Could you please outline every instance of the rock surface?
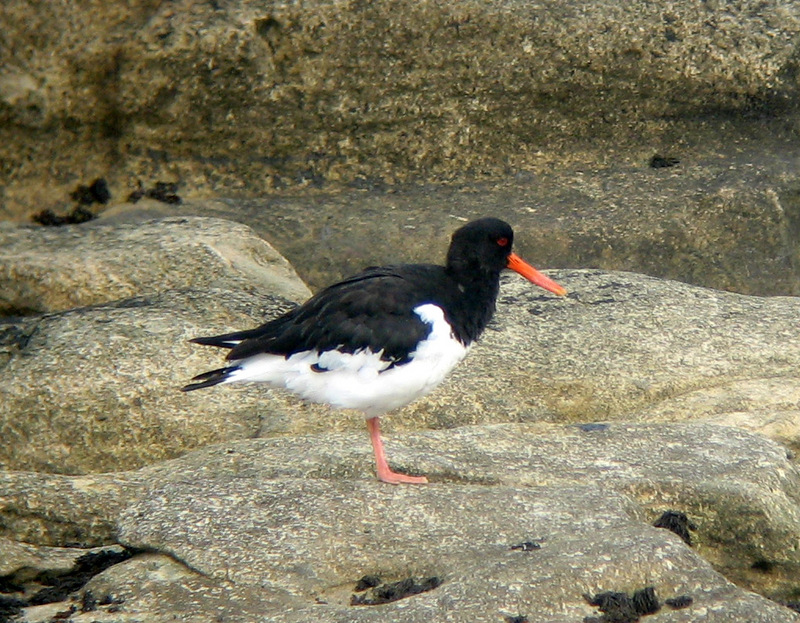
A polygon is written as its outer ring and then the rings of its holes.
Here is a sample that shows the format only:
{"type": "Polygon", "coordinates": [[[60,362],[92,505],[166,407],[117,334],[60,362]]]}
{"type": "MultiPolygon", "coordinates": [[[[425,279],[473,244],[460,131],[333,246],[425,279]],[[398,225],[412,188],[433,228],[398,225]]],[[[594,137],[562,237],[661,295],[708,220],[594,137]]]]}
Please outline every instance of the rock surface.
{"type": "Polygon", "coordinates": [[[455,225],[452,218],[497,214],[530,231],[521,249],[542,265],[632,271],[750,294],[800,294],[800,169],[797,65],[800,15],[791,2],[671,2],[669,6],[596,0],[574,7],[561,3],[400,1],[385,4],[309,3],[265,6],[251,0],[226,0],[204,5],[182,0],[165,5],[116,1],[99,6],[9,0],[1,5],[3,67],[0,78],[0,219],[25,220],[47,208],[63,214],[74,207],[73,190],[101,176],[109,182],[112,210],[141,187],[176,182],[183,200],[235,197],[224,215],[251,225],[289,259],[313,290],[366,265],[385,261],[401,238],[406,243],[396,259],[427,260],[455,225]]]}
{"type": "MultiPolygon", "coordinates": [[[[535,266],[595,268],[632,271],[719,289],[759,295],[800,295],[800,150],[796,141],[777,144],[760,136],[738,137],[735,144],[703,158],[680,151],[683,163],[673,168],[652,169],[645,162],[572,165],[485,182],[446,187],[431,185],[306,195],[188,201],[168,210],[172,213],[209,215],[245,222],[286,257],[314,291],[370,265],[402,261],[427,262],[441,258],[452,231],[465,221],[492,214],[515,225],[517,250],[535,266]]],[[[100,218],[134,221],[143,211],[142,203],[117,205],[102,214],[100,218]]],[[[151,213],[163,212],[165,207],[150,205],[151,213]]]]}
{"type": "MultiPolygon", "coordinates": [[[[571,621],[602,615],[591,597],[610,591],[629,595],[652,587],[660,608],[653,621],[787,622],[800,620],[787,606],[799,591],[800,474],[787,449],[764,435],[798,448],[800,346],[796,339],[800,300],[788,297],[763,298],[722,292],[620,271],[564,270],[552,274],[571,291],[566,298],[553,297],[511,274],[503,278],[498,315],[466,361],[438,391],[385,421],[389,459],[397,470],[427,474],[433,483],[424,487],[394,487],[375,482],[371,452],[360,414],[334,412],[258,387],[224,387],[187,394],[176,391],[192,375],[219,365],[223,354],[186,342],[191,337],[251,326],[292,306],[288,299],[264,292],[271,277],[250,288],[255,262],[224,259],[250,257],[261,249],[244,228],[214,220],[173,218],[145,225],[168,265],[208,231],[234,233],[215,279],[192,284],[193,262],[204,272],[206,253],[186,253],[181,275],[165,278],[158,288],[131,269],[130,286],[138,296],[115,300],[104,279],[87,280],[86,292],[99,291],[93,305],[3,321],[2,347],[0,515],[0,605],[31,623],[71,617],[76,621],[252,621],[504,621],[571,621]],[[680,535],[652,526],[665,510],[688,517],[680,535]],[[688,607],[673,610],[665,601],[691,597],[688,607]],[[378,585],[362,591],[356,584],[367,575],[378,585]]],[[[50,240],[106,240],[91,249],[96,265],[126,267],[113,250],[136,247],[142,236],[121,214],[88,233],[21,229],[32,241],[38,232],[50,240]]],[[[82,245],[72,242],[71,257],[80,256],[82,245]]]]}
{"type": "Polygon", "coordinates": [[[181,181],[189,194],[246,192],[252,196],[287,187],[390,184],[407,178],[422,181],[493,176],[578,161],[649,160],[654,153],[679,147],[695,154],[713,154],[748,134],[794,137],[797,131],[797,46],[800,21],[794,2],[744,0],[735,4],[678,0],[664,6],[639,0],[623,4],[610,0],[583,3],[502,1],[446,3],[412,0],[373,4],[334,2],[264,4],[250,0],[222,0],[213,3],[118,1],[96,5],[13,0],[0,5],[4,66],[0,78],[0,162],[3,215],[16,216],[66,204],[74,187],[101,175],[109,179],[114,197],[125,197],[139,179],[181,181]]]}
{"type": "Polygon", "coordinates": [[[240,410],[230,418],[220,402],[219,419],[194,410],[178,390],[191,375],[212,363],[206,352],[187,343],[191,337],[235,328],[243,322],[253,325],[286,310],[310,293],[283,258],[244,226],[211,218],[168,218],[135,226],[123,224],[50,230],[6,227],[1,272],[6,286],[2,295],[8,310],[60,309],[78,301],[86,306],[42,315],[7,319],[0,324],[0,359],[5,381],[0,386],[0,423],[5,441],[0,452],[0,465],[6,469],[25,469],[77,473],[128,468],[172,456],[210,442],[259,435],[261,418],[257,410],[240,410]]]}
{"type": "MultiPolygon", "coordinates": [[[[447,428],[469,424],[524,421],[586,421],[635,418],[638,411],[647,409],[646,420],[674,418],[669,401],[684,402],[694,395],[693,409],[681,411],[681,419],[719,415],[721,398],[714,398],[715,389],[747,382],[748,429],[776,433],[791,446],[799,444],[797,393],[800,350],[796,338],[800,300],[787,297],[763,298],[724,293],[632,274],[591,271],[560,271],[553,274],[572,294],[560,300],[511,275],[503,279],[497,318],[468,358],[435,393],[407,407],[399,416],[386,418],[386,428],[447,428]],[[777,416],[774,384],[780,383],[784,393],[777,416]]],[[[361,414],[302,404],[286,394],[256,386],[227,386],[186,394],[176,391],[193,375],[220,366],[224,356],[215,349],[188,344],[188,338],[254,326],[288,308],[286,300],[249,292],[224,290],[176,290],[4,324],[4,376],[14,381],[1,385],[0,417],[9,443],[2,446],[0,463],[7,468],[81,473],[134,468],[209,443],[231,439],[338,430],[364,430],[361,414]]]]}
{"type": "MultiPolygon", "coordinates": [[[[278,621],[494,621],[520,615],[532,621],[573,621],[598,613],[583,596],[653,587],[663,608],[656,621],[798,621],[791,610],[728,583],[706,560],[744,584],[779,597],[793,590],[800,560],[792,544],[799,536],[798,489],[800,474],[779,446],[751,433],[711,424],[574,426],[542,427],[510,424],[420,433],[390,440],[398,468],[427,470],[434,483],[424,487],[393,487],[374,481],[368,447],[352,436],[339,434],[238,442],[212,447],[128,474],[94,476],[3,475],[2,515],[33,524],[72,522],[91,533],[98,509],[107,514],[116,529],[109,541],[120,541],[134,556],[91,578],[74,597],[79,608],[88,594],[113,604],[98,607],[107,620],[196,621],[215,613],[244,621],[256,616],[278,621]],[[377,607],[352,603],[359,577],[377,574],[385,584],[410,578],[429,589],[377,607]],[[666,509],[685,511],[694,524],[692,549],[677,535],[649,525],[666,509]],[[83,504],[66,512],[57,495],[78,491],[83,504]],[[27,494],[34,476],[46,502],[32,509],[27,494]],[[672,611],[663,600],[686,595],[693,599],[690,608],[672,611]]],[[[65,603],[49,609],[28,609],[28,621],[42,621],[65,603]]],[[[20,573],[11,561],[3,567],[14,580],[20,573]]]]}
{"type": "Polygon", "coordinates": [[[218,412],[197,408],[204,400],[190,400],[178,390],[193,375],[214,364],[205,350],[187,343],[190,338],[229,328],[246,318],[251,325],[291,307],[283,298],[242,294],[223,289],[171,291],[27,319],[3,326],[3,372],[8,381],[0,385],[0,414],[5,440],[0,463],[4,468],[73,473],[126,469],[177,455],[195,447],[216,441],[257,436],[261,429],[261,415],[254,399],[226,412],[230,393],[217,402],[218,412]]]}
{"type": "Polygon", "coordinates": [[[242,289],[264,291],[301,303],[311,294],[285,259],[247,227],[234,222],[207,218],[183,217],[161,219],[129,224],[99,225],[92,223],[75,226],[52,228],[22,227],[0,222],[0,316],[28,315],[69,309],[183,288],[212,288],[221,284],[229,288],[238,283],[242,289]]]}

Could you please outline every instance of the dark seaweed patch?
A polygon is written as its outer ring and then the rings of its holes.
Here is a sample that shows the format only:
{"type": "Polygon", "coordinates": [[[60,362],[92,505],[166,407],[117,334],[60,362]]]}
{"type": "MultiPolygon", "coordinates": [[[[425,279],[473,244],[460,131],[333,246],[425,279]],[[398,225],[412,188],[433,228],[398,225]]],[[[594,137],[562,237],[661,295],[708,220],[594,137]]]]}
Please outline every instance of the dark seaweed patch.
{"type": "Polygon", "coordinates": [[[70,212],[65,215],[56,215],[52,210],[48,209],[33,215],[32,220],[42,225],[51,227],[75,224],[79,224],[95,219],[94,213],[83,205],[79,205],[70,212]]]}
{"type": "MultiPolygon", "coordinates": [[[[417,581],[412,577],[392,583],[381,583],[372,587],[357,595],[352,595],[350,605],[354,606],[369,605],[378,605],[393,602],[414,595],[433,590],[442,584],[442,580],[437,575],[417,581]]],[[[376,576],[364,576],[370,578],[370,583],[376,579],[379,583],[381,579],[376,576]]],[[[363,577],[356,586],[362,586],[363,577]]]]}
{"type": "MultiPolygon", "coordinates": [[[[91,578],[112,566],[127,560],[138,552],[126,548],[121,550],[105,550],[87,553],[76,560],[72,569],[65,573],[55,573],[51,571],[42,571],[29,581],[33,584],[43,587],[27,599],[15,599],[0,595],[0,623],[5,623],[21,612],[22,608],[64,601],[83,587],[91,578]]],[[[93,611],[99,605],[109,604],[113,607],[122,602],[110,596],[98,600],[88,591],[82,598],[80,606],[83,612],[93,611]]],[[[0,587],[7,592],[22,593],[25,589],[22,583],[10,576],[0,577],[0,587]]],[[[70,611],[54,615],[53,620],[67,620],[78,608],[73,606],[70,611]]]]}
{"type": "Polygon", "coordinates": [[[653,524],[654,527],[667,529],[678,535],[685,541],[687,545],[692,545],[690,530],[694,531],[698,529],[694,523],[690,521],[686,514],[678,511],[665,511],[653,524]]]}
{"type": "Polygon", "coordinates": [[[655,613],[661,608],[653,587],[647,587],[637,591],[631,597],[627,593],[617,592],[603,592],[593,596],[583,595],[589,604],[596,607],[604,614],[600,617],[586,617],[583,622],[595,621],[599,623],[635,623],[643,616],[655,613]]]}
{"type": "Polygon", "coordinates": [[[104,178],[96,178],[89,186],[83,185],[79,185],[69,196],[80,205],[91,205],[95,203],[106,204],[111,198],[111,194],[106,181],[104,178]]]}
{"type": "Polygon", "coordinates": [[[536,541],[526,541],[521,543],[510,546],[510,549],[513,550],[526,551],[524,552],[530,551],[537,550],[541,548],[541,544],[536,541]]]}
{"type": "Polygon", "coordinates": [[[137,203],[141,198],[146,197],[165,203],[172,205],[176,205],[182,203],[182,199],[177,193],[178,183],[162,182],[160,181],[156,182],[154,187],[150,188],[145,188],[139,180],[137,189],[131,192],[128,196],[127,201],[131,203],[137,203]]]}
{"type": "Polygon", "coordinates": [[[673,157],[656,154],[651,159],[649,165],[652,168],[667,168],[675,166],[681,162],[678,159],[673,157]]]}
{"type": "Polygon", "coordinates": [[[683,595],[672,598],[666,599],[664,603],[668,606],[673,609],[683,609],[688,607],[693,604],[693,598],[688,595],[683,595]]]}

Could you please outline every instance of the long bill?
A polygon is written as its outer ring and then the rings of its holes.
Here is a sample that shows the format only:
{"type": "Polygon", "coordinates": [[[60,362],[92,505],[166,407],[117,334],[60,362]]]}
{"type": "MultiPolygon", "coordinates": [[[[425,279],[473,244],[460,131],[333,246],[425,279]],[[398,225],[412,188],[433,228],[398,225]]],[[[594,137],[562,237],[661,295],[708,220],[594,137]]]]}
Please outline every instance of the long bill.
{"type": "Polygon", "coordinates": [[[563,287],[534,268],[515,254],[511,253],[508,258],[507,267],[523,276],[532,283],[557,295],[562,296],[566,295],[567,291],[563,287]]]}

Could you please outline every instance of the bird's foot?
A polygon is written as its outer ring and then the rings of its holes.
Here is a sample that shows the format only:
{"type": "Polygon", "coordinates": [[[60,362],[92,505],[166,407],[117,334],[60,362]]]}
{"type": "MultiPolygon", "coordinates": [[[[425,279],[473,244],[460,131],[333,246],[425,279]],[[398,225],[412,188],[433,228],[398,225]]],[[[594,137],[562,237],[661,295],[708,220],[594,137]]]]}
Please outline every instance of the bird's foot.
{"type": "Polygon", "coordinates": [[[391,471],[388,467],[384,470],[379,469],[377,475],[379,480],[391,484],[424,484],[428,483],[428,479],[423,476],[411,476],[391,471]]]}

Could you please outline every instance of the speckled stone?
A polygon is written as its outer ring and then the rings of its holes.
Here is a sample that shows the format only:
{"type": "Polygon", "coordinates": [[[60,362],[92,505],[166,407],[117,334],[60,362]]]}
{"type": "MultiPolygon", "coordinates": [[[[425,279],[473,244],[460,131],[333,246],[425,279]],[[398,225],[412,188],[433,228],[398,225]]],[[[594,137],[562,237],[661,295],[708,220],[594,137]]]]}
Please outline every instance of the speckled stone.
{"type": "Polygon", "coordinates": [[[284,258],[246,226],[228,220],[192,217],[168,217],[133,223],[95,222],[74,226],[44,228],[0,223],[0,316],[30,315],[110,302],[134,296],[149,295],[175,289],[226,287],[230,288],[237,284],[244,290],[256,290],[298,302],[304,301],[311,293],[284,258]]]}
{"type": "MultiPolygon", "coordinates": [[[[792,297],[762,298],[726,293],[633,274],[596,271],[558,271],[551,274],[571,292],[565,299],[551,296],[513,274],[503,278],[497,316],[478,345],[442,386],[429,396],[384,419],[386,430],[440,428],[500,422],[588,422],[600,420],[688,420],[730,412],[718,392],[747,380],[747,428],[774,434],[785,443],[798,444],[796,387],[800,365],[800,347],[795,339],[800,302],[792,297]],[[774,384],[783,378],[785,399],[776,406],[774,384]],[[687,409],[675,410],[690,395],[696,396],[687,409]],[[783,426],[774,427],[775,409],[780,409],[783,426]]],[[[220,366],[224,356],[215,349],[187,343],[192,337],[251,327],[289,307],[286,301],[239,290],[175,290],[159,295],[46,315],[4,325],[4,376],[14,380],[0,386],[0,417],[10,443],[0,446],[6,468],[80,473],[134,468],[208,443],[241,438],[346,430],[365,436],[361,414],[302,403],[289,394],[259,386],[225,386],[187,394],[177,391],[194,374],[220,366]]]]}
{"type": "MultiPolygon", "coordinates": [[[[800,561],[793,546],[800,532],[797,492],[800,474],[780,446],[752,433],[712,424],[615,424],[582,426],[493,425],[395,436],[387,442],[396,468],[427,471],[432,481],[428,486],[393,487],[373,480],[369,448],[351,435],[335,434],[230,442],[126,474],[72,477],[5,473],[0,478],[0,510],[19,524],[70,521],[89,530],[101,509],[115,527],[105,544],[117,542],[139,553],[91,579],[73,598],[80,604],[84,593],[114,597],[114,611],[102,605],[92,616],[114,621],[200,621],[214,614],[239,622],[261,617],[288,622],[317,621],[496,621],[512,615],[564,623],[599,614],[583,597],[606,591],[628,592],[652,587],[659,602],[688,594],[694,603],[682,611],[663,607],[658,618],[676,622],[689,620],[795,622],[795,613],[742,587],[778,597],[792,594],[800,561]],[[363,575],[378,575],[383,582],[436,577],[430,590],[376,607],[351,605],[356,584],[363,575]],[[651,525],[664,510],[685,512],[692,523],[693,548],[677,535],[651,525]],[[514,547],[523,542],[536,542],[536,549],[514,547]],[[69,511],[64,498],[75,500],[69,511]],[[32,489],[39,501],[30,503],[32,489]]],[[[0,549],[0,568],[16,578],[18,555],[0,549]]],[[[28,622],[47,621],[54,608],[27,611],[28,622]]],[[[24,564],[31,565],[33,546],[25,546],[24,564]]]]}
{"type": "Polygon", "coordinates": [[[262,195],[273,190],[348,185],[370,188],[405,180],[429,181],[504,176],[508,173],[576,161],[587,162],[623,157],[648,161],[656,151],[669,158],[676,145],[704,155],[776,120],[773,131],[791,134],[797,125],[795,67],[800,20],[792,2],[746,0],[738,3],[673,1],[668,4],[598,0],[578,5],[550,0],[534,3],[517,0],[446,3],[415,0],[374,3],[321,2],[266,4],[252,0],[180,1],[163,4],[121,1],[93,5],[40,1],[5,1],[1,7],[4,66],[0,79],[0,160],[1,214],[17,215],[68,205],[68,192],[100,175],[107,177],[115,202],[136,188],[137,182],[180,181],[187,197],[201,193],[262,195]]]}

